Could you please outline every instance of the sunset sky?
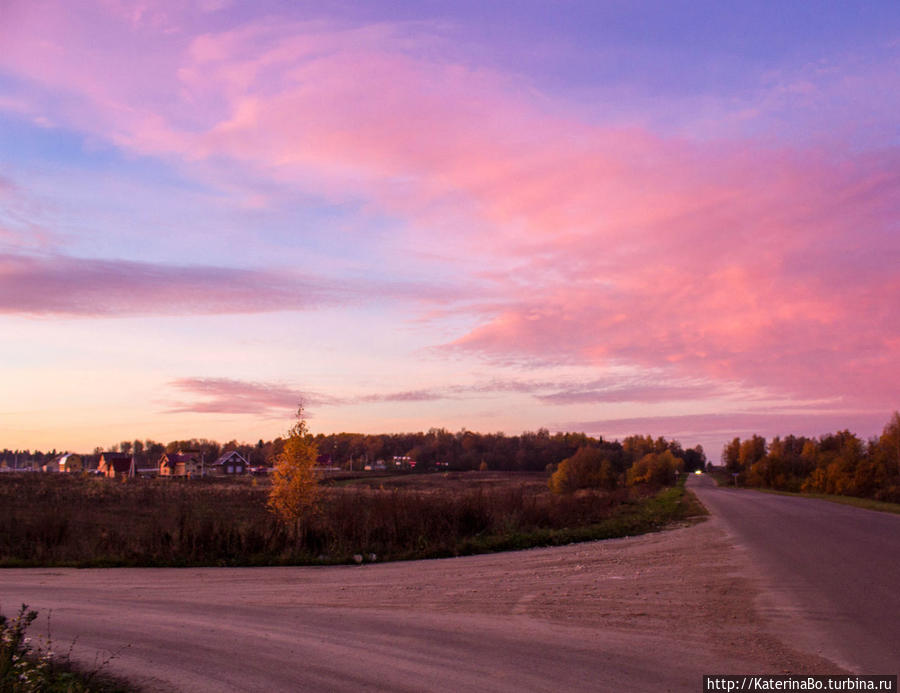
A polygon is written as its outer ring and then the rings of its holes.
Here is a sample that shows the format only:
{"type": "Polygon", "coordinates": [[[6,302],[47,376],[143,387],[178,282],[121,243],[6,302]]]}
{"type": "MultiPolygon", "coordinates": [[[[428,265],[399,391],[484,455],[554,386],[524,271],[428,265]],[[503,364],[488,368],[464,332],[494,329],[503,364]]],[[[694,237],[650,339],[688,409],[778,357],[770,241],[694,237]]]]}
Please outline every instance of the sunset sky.
{"type": "Polygon", "coordinates": [[[543,427],[620,438],[633,433],[672,436],[718,460],[724,440],[753,433],[817,435],[845,428],[870,437],[900,404],[900,7],[895,0],[860,2],[581,1],[305,2],[0,0],[0,447],[84,451],[134,438],[268,439],[285,432],[302,398],[312,432],[402,432],[439,427],[514,434],[543,427]]]}

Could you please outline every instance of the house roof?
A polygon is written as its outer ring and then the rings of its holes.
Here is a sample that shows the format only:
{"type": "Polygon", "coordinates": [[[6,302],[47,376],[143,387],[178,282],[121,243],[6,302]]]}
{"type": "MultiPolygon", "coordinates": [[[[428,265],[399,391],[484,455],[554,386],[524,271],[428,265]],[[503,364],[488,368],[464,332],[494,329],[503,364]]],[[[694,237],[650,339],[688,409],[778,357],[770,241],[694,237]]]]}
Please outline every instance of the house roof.
{"type": "Polygon", "coordinates": [[[161,462],[166,462],[170,464],[180,463],[195,462],[199,461],[197,454],[191,453],[182,454],[180,453],[165,453],[161,459],[161,462]]]}
{"type": "Polygon", "coordinates": [[[131,457],[129,456],[125,458],[116,458],[111,460],[107,460],[108,464],[117,472],[126,472],[130,471],[131,465],[131,457]]]}
{"type": "Polygon", "coordinates": [[[238,459],[246,465],[248,462],[238,451],[234,450],[222,454],[212,465],[219,465],[227,463],[227,462],[236,458],[238,459]]]}
{"type": "Polygon", "coordinates": [[[111,467],[117,472],[127,472],[131,469],[132,459],[131,454],[118,452],[103,452],[100,457],[100,465],[105,464],[107,468],[111,467]]]}

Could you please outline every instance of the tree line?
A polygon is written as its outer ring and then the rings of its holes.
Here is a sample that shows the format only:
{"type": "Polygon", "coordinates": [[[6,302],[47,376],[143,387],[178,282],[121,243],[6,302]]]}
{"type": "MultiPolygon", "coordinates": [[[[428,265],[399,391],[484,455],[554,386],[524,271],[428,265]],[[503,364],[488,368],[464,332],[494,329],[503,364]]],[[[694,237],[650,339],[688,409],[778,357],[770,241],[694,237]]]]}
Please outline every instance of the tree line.
{"type": "MultiPolygon", "coordinates": [[[[416,471],[435,469],[459,470],[536,471],[552,470],[561,462],[583,449],[600,451],[618,475],[647,454],[669,451],[687,471],[705,467],[706,459],[702,447],[683,449],[678,441],[639,435],[627,437],[622,442],[589,436],[583,433],[551,433],[545,428],[516,435],[472,432],[464,429],[454,433],[443,428],[432,428],[425,432],[381,434],[339,433],[314,436],[320,464],[358,471],[366,465],[382,461],[389,465],[396,458],[408,458],[416,462],[416,471]]],[[[97,460],[103,451],[113,451],[133,454],[138,467],[155,466],[163,452],[190,450],[200,452],[206,461],[211,462],[227,451],[236,450],[253,466],[272,466],[283,452],[288,437],[278,437],[272,440],[244,443],[233,440],[223,444],[213,440],[196,438],[171,441],[165,444],[151,440],[122,441],[105,449],[97,446],[91,455],[82,455],[88,465],[97,460]]],[[[3,450],[0,454],[0,462],[12,468],[15,458],[21,468],[25,460],[34,460],[36,465],[50,461],[57,453],[3,450]]]]}
{"type": "Polygon", "coordinates": [[[463,429],[454,433],[442,428],[433,428],[426,432],[406,434],[347,434],[319,435],[315,437],[320,456],[329,457],[336,466],[345,466],[353,460],[389,460],[399,456],[414,459],[419,470],[439,467],[453,470],[544,471],[552,468],[582,449],[599,450],[617,470],[622,471],[649,452],[668,450],[684,461],[686,468],[701,468],[707,462],[701,446],[684,450],[678,441],[639,435],[627,437],[622,442],[589,436],[583,433],[551,433],[546,428],[511,436],[501,433],[482,434],[463,429]]]}
{"type": "Polygon", "coordinates": [[[865,441],[847,429],[815,438],[790,435],[784,438],[776,437],[767,443],[764,437],[756,435],[744,440],[735,438],[723,447],[722,462],[728,472],[735,474],[739,484],[788,491],[822,493],[855,496],[900,503],[900,415],[896,411],[884,428],[882,434],[865,441]]]}

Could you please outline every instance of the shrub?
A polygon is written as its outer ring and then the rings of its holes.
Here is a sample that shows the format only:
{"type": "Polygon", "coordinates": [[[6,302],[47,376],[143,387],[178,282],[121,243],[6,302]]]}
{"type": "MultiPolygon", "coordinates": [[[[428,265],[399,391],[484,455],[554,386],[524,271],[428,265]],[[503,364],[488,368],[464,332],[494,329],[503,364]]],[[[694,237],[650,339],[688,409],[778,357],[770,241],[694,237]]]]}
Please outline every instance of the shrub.
{"type": "Polygon", "coordinates": [[[636,462],[627,472],[628,485],[646,484],[660,486],[674,484],[677,472],[683,471],[683,461],[677,458],[668,449],[660,453],[649,453],[636,462]]]}
{"type": "Polygon", "coordinates": [[[600,449],[588,447],[582,447],[573,456],[562,461],[549,480],[550,489],[555,493],[570,493],[582,488],[599,488],[607,490],[614,490],[618,484],[618,475],[604,452],[600,449]]]}

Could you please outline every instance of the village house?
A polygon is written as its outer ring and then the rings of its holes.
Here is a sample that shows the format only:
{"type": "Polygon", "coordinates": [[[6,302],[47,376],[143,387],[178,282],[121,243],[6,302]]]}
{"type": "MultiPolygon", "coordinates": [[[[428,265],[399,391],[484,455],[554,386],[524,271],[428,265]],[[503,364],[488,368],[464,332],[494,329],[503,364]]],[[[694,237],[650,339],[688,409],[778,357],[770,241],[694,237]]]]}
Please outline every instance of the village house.
{"type": "Polygon", "coordinates": [[[233,450],[222,454],[210,467],[209,473],[216,475],[221,475],[225,476],[234,475],[241,475],[247,473],[249,469],[249,463],[239,452],[233,450]]]}
{"type": "Polygon", "coordinates": [[[159,477],[183,477],[190,478],[202,476],[204,472],[203,465],[203,461],[201,453],[194,451],[183,451],[180,450],[176,453],[164,453],[160,459],[159,464],[159,477]]]}
{"type": "Polygon", "coordinates": [[[66,453],[57,459],[58,472],[79,473],[84,471],[84,464],[80,455],[71,453],[66,453]]]}
{"type": "Polygon", "coordinates": [[[69,453],[65,453],[42,465],[42,471],[55,473],[62,472],[81,472],[84,468],[83,462],[81,456],[69,453]]]}
{"type": "Polygon", "coordinates": [[[109,478],[135,477],[135,472],[134,461],[131,454],[118,452],[105,452],[100,455],[97,472],[109,478]]]}

